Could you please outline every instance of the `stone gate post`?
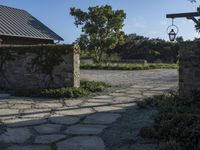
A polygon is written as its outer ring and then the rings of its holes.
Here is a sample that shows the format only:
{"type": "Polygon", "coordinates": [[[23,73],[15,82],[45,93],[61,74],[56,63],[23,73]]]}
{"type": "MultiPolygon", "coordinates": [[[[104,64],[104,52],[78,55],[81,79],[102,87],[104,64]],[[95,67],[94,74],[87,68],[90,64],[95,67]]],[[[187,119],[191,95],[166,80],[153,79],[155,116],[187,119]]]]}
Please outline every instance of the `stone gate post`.
{"type": "Polygon", "coordinates": [[[184,42],[182,43],[181,44],[179,54],[179,95],[182,97],[190,97],[193,91],[200,91],[200,42],[184,42]]]}

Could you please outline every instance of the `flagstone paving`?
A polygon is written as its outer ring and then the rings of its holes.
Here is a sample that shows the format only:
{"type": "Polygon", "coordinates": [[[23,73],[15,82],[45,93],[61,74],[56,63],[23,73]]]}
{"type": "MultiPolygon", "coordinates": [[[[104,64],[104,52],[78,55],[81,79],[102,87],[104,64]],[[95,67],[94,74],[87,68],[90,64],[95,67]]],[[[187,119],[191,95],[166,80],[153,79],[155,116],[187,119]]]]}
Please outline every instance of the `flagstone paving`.
{"type": "MultiPolygon", "coordinates": [[[[102,134],[106,128],[111,126],[115,122],[128,110],[132,109],[136,109],[136,102],[142,100],[147,97],[152,97],[152,96],[163,92],[177,86],[177,80],[169,82],[166,79],[166,73],[164,70],[163,81],[160,73],[159,76],[159,81],[152,80],[153,76],[146,82],[136,82],[130,86],[122,87],[117,89],[113,92],[85,99],[74,99],[69,100],[65,99],[44,99],[12,97],[0,98],[0,120],[7,126],[7,130],[0,135],[0,143],[4,142],[4,148],[0,150],[56,150],[108,150],[101,137],[102,134]]],[[[145,118],[137,118],[139,121],[134,124],[137,128],[140,126],[140,121],[145,118]]]]}

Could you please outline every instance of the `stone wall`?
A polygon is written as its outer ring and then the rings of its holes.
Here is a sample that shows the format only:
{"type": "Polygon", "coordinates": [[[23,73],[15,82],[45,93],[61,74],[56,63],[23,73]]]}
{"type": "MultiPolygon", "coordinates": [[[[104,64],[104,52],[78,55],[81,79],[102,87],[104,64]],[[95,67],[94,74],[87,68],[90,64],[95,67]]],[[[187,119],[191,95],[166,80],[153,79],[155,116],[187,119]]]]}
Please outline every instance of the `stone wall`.
{"type": "Polygon", "coordinates": [[[179,70],[179,93],[181,97],[189,97],[193,91],[200,91],[200,43],[196,42],[183,42],[185,43],[181,43],[181,45],[179,55],[179,61],[180,65],[179,70]]]}
{"type": "Polygon", "coordinates": [[[0,88],[11,89],[25,89],[48,88],[71,87],[80,87],[80,71],[79,67],[80,63],[79,56],[79,49],[77,46],[69,45],[37,45],[33,46],[0,46],[0,88]]]}

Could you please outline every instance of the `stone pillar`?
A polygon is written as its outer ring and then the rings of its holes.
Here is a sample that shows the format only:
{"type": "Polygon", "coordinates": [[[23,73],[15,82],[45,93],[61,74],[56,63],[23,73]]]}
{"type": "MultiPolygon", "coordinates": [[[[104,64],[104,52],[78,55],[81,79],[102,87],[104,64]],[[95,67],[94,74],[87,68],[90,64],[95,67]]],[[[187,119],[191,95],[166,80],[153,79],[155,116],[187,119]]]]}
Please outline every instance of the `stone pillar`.
{"type": "Polygon", "coordinates": [[[190,97],[193,91],[200,91],[200,42],[184,42],[182,43],[181,44],[179,54],[179,95],[182,97],[190,97]]]}
{"type": "Polygon", "coordinates": [[[74,87],[80,87],[80,47],[78,45],[74,45],[73,48],[73,78],[74,84],[73,82],[74,87]]]}

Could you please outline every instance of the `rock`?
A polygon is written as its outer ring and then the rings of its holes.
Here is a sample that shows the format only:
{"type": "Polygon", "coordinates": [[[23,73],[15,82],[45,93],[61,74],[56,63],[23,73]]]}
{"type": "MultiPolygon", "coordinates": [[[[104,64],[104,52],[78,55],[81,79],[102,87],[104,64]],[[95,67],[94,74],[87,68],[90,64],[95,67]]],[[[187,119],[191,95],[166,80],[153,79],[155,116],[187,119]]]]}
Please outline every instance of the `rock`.
{"type": "Polygon", "coordinates": [[[0,141],[2,142],[9,143],[13,143],[22,144],[31,137],[31,133],[28,128],[12,128],[14,129],[8,128],[6,132],[4,134],[0,135],[0,141]]]}
{"type": "Polygon", "coordinates": [[[104,143],[101,138],[94,136],[76,136],[78,137],[73,137],[64,141],[58,143],[57,146],[57,150],[105,150],[105,146],[104,143]]]}
{"type": "Polygon", "coordinates": [[[65,132],[66,134],[81,135],[96,135],[101,133],[106,126],[102,125],[83,125],[80,124],[72,126],[68,128],[67,127],[67,131],[66,129],[65,132]]]}
{"type": "Polygon", "coordinates": [[[89,115],[84,121],[84,123],[95,124],[108,124],[112,123],[118,119],[121,115],[120,114],[110,113],[97,113],[95,114],[89,115]]]}

